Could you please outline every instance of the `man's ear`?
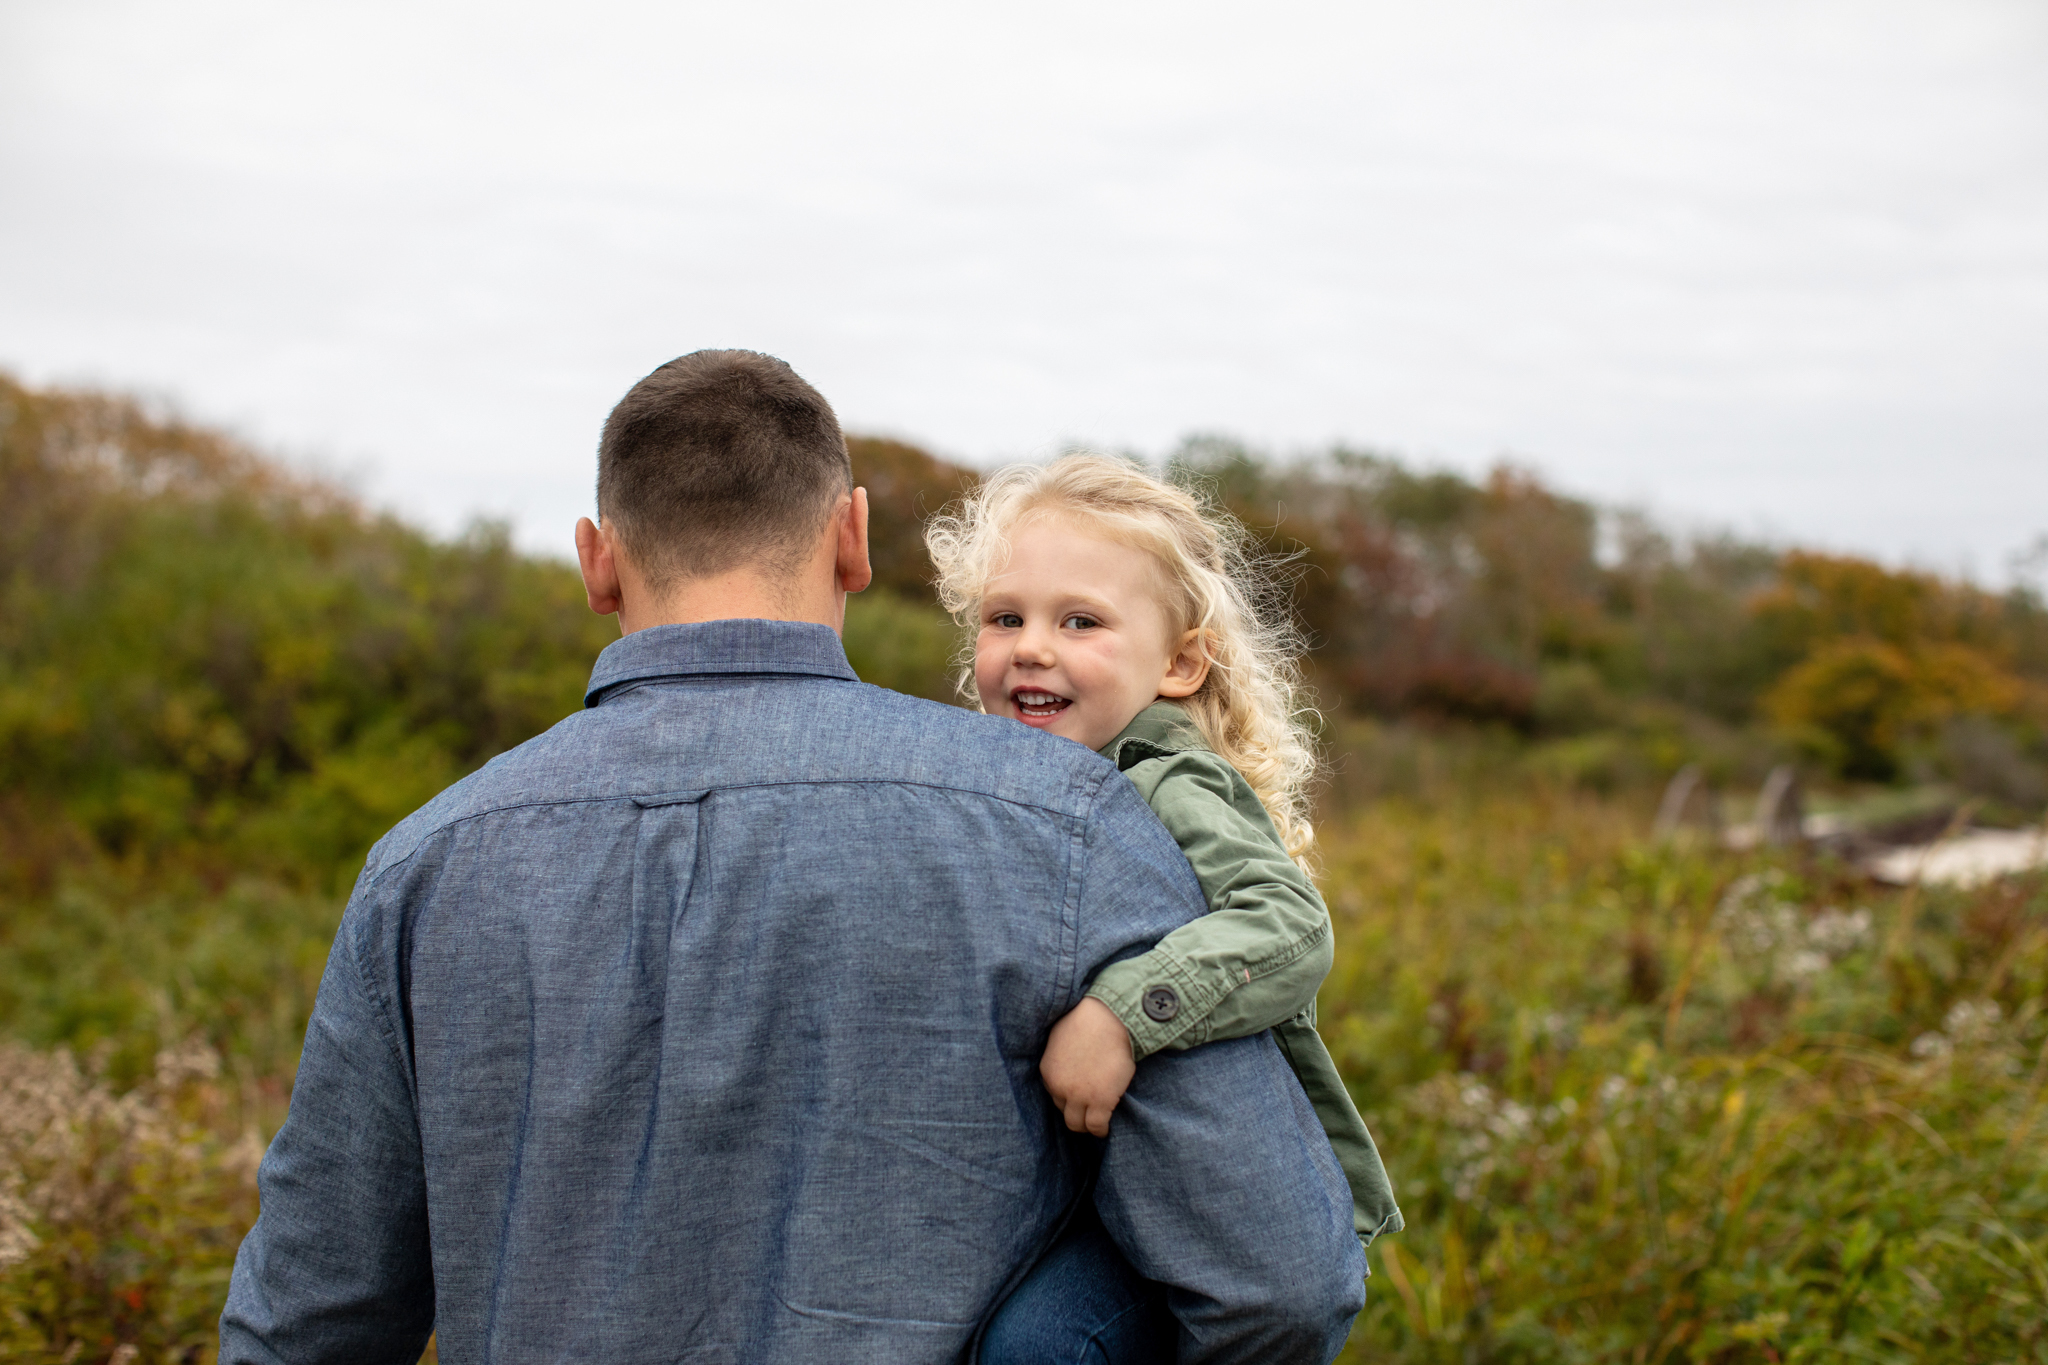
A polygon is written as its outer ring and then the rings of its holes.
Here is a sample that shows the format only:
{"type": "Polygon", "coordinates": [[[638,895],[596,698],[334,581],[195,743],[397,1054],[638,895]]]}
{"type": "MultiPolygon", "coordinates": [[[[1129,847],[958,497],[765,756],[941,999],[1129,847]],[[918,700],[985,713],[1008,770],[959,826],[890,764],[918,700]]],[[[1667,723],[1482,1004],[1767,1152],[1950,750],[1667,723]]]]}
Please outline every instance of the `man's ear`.
{"type": "Polygon", "coordinates": [[[615,552],[614,538],[609,528],[599,528],[588,516],[578,520],[575,530],[576,549],[589,608],[598,615],[610,615],[619,611],[622,603],[621,583],[615,552]]]}
{"type": "Polygon", "coordinates": [[[1206,680],[1211,664],[1205,633],[1202,629],[1191,629],[1183,634],[1174,653],[1169,659],[1157,692],[1160,697],[1176,699],[1188,697],[1198,692],[1206,680]]]}
{"type": "Polygon", "coordinates": [[[838,541],[835,557],[836,584],[843,592],[856,593],[865,589],[872,581],[873,575],[869,558],[869,505],[865,488],[855,488],[843,508],[838,523],[838,541]]]}

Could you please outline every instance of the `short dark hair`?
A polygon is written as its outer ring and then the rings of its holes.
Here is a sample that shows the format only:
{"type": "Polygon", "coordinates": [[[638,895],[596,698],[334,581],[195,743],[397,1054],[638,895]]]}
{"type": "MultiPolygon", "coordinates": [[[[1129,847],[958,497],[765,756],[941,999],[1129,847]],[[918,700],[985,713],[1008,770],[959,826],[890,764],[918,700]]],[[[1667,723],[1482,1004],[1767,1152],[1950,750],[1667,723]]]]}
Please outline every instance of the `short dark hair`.
{"type": "Polygon", "coordinates": [[[657,592],[683,580],[750,564],[793,570],[840,494],[852,488],[851,463],[837,417],[825,399],[781,359],[747,350],[703,350],[669,361],[638,382],[610,412],[598,448],[597,502],[600,519],[611,526],[635,564],[657,592]]]}

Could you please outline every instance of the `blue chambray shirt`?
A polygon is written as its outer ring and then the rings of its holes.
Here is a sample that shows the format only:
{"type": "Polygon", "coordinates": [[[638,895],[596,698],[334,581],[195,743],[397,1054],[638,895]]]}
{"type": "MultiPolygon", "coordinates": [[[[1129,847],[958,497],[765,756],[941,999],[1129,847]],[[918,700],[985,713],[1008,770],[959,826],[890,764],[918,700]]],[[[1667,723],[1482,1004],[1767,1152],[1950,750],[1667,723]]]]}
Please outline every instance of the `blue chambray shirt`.
{"type": "MultiPolygon", "coordinates": [[[[373,848],[338,931],[309,1028],[288,1117],[261,1166],[262,1215],[240,1249],[222,1322],[222,1362],[413,1362],[431,1329],[444,1362],[955,1362],[968,1357],[978,1325],[1046,1243],[1082,1185],[1034,1068],[1047,1032],[1105,963],[1137,953],[1204,908],[1190,867],[1127,780],[1082,745],[860,684],[826,627],[752,620],[655,627],[614,642],[596,662],[585,709],[442,793],[373,848]]],[[[1363,1266],[1344,1179],[1298,1085],[1267,1035],[1147,1059],[1117,1112],[1092,1195],[1107,1227],[1138,1270],[1168,1285],[1186,1360],[1329,1360],[1362,1302],[1363,1266]]]]}

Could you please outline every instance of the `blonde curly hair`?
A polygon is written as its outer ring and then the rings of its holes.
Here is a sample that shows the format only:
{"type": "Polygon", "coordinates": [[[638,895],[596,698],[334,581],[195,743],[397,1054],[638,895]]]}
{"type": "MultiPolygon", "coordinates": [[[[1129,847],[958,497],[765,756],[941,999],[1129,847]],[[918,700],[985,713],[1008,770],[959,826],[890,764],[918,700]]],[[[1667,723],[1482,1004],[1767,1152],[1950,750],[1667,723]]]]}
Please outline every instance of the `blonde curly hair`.
{"type": "Polygon", "coordinates": [[[1028,516],[1052,513],[1082,517],[1111,539],[1149,553],[1164,570],[1165,607],[1174,636],[1198,629],[1210,666],[1200,690],[1176,703],[1187,712],[1209,747],[1242,775],[1270,814],[1287,852],[1305,867],[1313,836],[1307,791],[1318,767],[1300,668],[1303,645],[1272,563],[1256,555],[1244,526],[1196,488],[1164,479],[1129,461],[1085,453],[1067,455],[1044,465],[1015,464],[989,475],[978,488],[930,519],[925,534],[941,603],[966,633],[955,682],[963,698],[978,705],[973,663],[980,604],[987,583],[1010,553],[1006,533],[1028,516]]]}

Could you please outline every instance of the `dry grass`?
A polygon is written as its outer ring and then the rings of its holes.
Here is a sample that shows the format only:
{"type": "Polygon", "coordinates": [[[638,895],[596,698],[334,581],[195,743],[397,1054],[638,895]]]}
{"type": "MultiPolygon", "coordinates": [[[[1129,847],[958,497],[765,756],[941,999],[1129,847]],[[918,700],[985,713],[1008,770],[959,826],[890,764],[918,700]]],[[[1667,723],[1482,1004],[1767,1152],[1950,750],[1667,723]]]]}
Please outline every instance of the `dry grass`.
{"type": "Polygon", "coordinates": [[[121,1093],[66,1051],[42,1052],[0,1045],[0,1356],[26,1363],[197,1361],[213,1357],[215,1324],[236,1245],[255,1214],[255,1170],[264,1146],[210,1048],[199,1043],[161,1053],[151,1078],[121,1093]]]}

